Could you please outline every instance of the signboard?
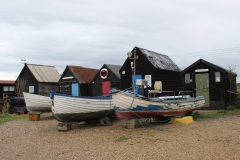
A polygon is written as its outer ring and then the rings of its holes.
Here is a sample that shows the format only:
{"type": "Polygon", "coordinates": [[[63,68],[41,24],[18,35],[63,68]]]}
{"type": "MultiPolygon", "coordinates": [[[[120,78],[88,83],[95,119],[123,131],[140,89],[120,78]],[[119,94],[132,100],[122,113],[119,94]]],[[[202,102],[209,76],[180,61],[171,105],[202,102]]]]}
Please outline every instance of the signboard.
{"type": "Polygon", "coordinates": [[[196,69],[195,72],[208,72],[208,69],[196,69]]]}

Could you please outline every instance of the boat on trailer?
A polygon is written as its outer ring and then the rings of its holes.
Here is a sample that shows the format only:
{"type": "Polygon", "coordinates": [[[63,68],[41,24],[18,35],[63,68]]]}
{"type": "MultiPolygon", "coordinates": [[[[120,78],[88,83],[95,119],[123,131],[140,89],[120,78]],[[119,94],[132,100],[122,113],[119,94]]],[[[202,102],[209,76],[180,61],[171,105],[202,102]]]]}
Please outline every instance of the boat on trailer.
{"type": "Polygon", "coordinates": [[[52,101],[49,96],[45,96],[23,92],[24,97],[26,105],[27,110],[31,113],[35,113],[40,112],[40,113],[45,112],[51,112],[52,101]]]}
{"type": "Polygon", "coordinates": [[[204,96],[191,97],[190,95],[174,96],[170,96],[151,98],[136,94],[129,90],[124,90],[126,91],[115,91],[111,92],[115,111],[117,116],[123,119],[130,119],[153,118],[173,117],[178,116],[184,116],[190,113],[195,110],[199,109],[203,107],[205,103],[204,96]]]}

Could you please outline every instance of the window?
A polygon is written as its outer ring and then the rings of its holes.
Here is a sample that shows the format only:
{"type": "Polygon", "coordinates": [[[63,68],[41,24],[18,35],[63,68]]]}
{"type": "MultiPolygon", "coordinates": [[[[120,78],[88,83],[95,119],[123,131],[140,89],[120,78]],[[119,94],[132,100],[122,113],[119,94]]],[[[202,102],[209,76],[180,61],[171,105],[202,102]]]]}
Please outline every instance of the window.
{"type": "Polygon", "coordinates": [[[70,91],[71,88],[70,85],[61,85],[60,88],[60,92],[65,92],[70,91]]]}
{"type": "Polygon", "coordinates": [[[190,73],[186,73],[185,76],[185,83],[190,83],[190,73]]]}
{"type": "Polygon", "coordinates": [[[14,91],[14,86],[9,86],[9,91],[14,91]]]}
{"type": "Polygon", "coordinates": [[[221,82],[221,79],[220,72],[215,72],[215,82],[221,82]]]}
{"type": "Polygon", "coordinates": [[[119,89],[119,83],[115,82],[111,82],[111,88],[114,89],[119,89]]]}
{"type": "Polygon", "coordinates": [[[3,91],[8,91],[8,86],[4,86],[3,89],[3,91]]]}
{"type": "Polygon", "coordinates": [[[4,86],[3,89],[3,91],[14,91],[14,86],[4,86]]]}
{"type": "Polygon", "coordinates": [[[151,77],[151,75],[145,75],[145,80],[147,80],[147,84],[150,88],[152,86],[151,77]]]}
{"type": "Polygon", "coordinates": [[[29,93],[34,93],[34,86],[29,86],[29,93]]]}

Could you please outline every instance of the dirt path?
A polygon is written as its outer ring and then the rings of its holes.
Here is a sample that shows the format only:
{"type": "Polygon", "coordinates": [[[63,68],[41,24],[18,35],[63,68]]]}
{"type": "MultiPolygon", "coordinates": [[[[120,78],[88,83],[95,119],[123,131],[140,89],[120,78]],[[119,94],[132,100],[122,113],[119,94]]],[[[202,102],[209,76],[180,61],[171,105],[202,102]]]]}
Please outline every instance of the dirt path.
{"type": "Polygon", "coordinates": [[[6,160],[21,159],[25,160],[40,159],[45,159],[49,160],[54,159],[105,159],[130,159],[128,160],[137,159],[192,159],[196,160],[209,159],[239,159],[240,155],[240,116],[229,116],[216,120],[196,121],[188,125],[180,124],[166,124],[151,126],[145,128],[131,129],[126,129],[121,126],[122,120],[115,120],[112,126],[92,126],[86,125],[80,126],[68,132],[58,132],[57,127],[58,122],[50,116],[42,117],[40,121],[30,121],[27,119],[9,122],[0,124],[0,158],[6,160]]]}

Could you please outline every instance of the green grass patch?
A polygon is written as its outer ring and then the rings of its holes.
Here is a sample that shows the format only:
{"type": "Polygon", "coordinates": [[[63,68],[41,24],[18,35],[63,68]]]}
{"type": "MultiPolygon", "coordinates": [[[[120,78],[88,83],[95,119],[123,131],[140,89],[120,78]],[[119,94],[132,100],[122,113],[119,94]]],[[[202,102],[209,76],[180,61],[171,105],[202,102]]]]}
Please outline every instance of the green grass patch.
{"type": "Polygon", "coordinates": [[[238,84],[237,89],[237,91],[240,92],[240,86],[238,84]]]}
{"type": "Polygon", "coordinates": [[[238,91],[237,100],[235,106],[235,108],[239,108],[240,110],[240,88],[238,91]]]}
{"type": "Polygon", "coordinates": [[[125,141],[129,139],[129,138],[125,136],[122,136],[120,137],[115,141],[120,142],[125,141]]]}
{"type": "Polygon", "coordinates": [[[9,121],[21,119],[25,119],[28,118],[28,114],[23,115],[19,115],[15,114],[3,113],[5,114],[0,114],[0,123],[8,122],[9,121]]]}
{"type": "Polygon", "coordinates": [[[194,120],[201,120],[214,119],[218,119],[224,116],[229,115],[229,116],[232,115],[240,115],[240,109],[237,109],[232,106],[228,106],[227,109],[228,110],[222,110],[218,111],[205,115],[200,114],[199,112],[195,112],[193,115],[194,120]]]}

